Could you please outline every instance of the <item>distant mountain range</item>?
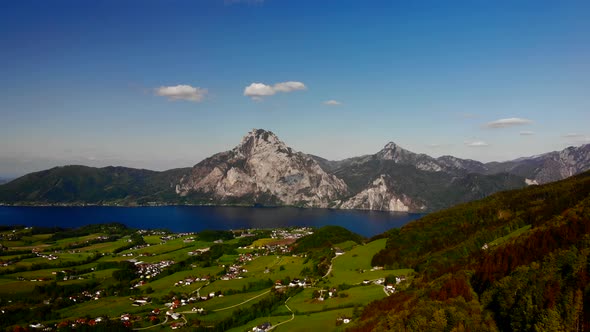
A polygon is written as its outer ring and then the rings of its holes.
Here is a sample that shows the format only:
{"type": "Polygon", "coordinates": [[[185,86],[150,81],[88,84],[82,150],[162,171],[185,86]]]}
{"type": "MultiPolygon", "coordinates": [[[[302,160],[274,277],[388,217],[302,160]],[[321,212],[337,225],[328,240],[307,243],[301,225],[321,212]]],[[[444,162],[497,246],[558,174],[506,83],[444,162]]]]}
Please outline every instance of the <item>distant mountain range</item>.
{"type": "Polygon", "coordinates": [[[568,148],[561,151],[505,162],[482,163],[477,161],[447,156],[436,158],[406,150],[391,142],[375,154],[335,161],[294,151],[270,131],[255,129],[246,135],[234,149],[216,154],[198,163],[192,168],[181,168],[161,172],[121,167],[94,168],[83,166],[64,166],[29,174],[0,186],[0,202],[7,204],[109,204],[132,205],[160,204],[253,205],[311,207],[420,212],[432,211],[485,197],[495,192],[559,180],[590,169],[590,145],[568,148]]]}

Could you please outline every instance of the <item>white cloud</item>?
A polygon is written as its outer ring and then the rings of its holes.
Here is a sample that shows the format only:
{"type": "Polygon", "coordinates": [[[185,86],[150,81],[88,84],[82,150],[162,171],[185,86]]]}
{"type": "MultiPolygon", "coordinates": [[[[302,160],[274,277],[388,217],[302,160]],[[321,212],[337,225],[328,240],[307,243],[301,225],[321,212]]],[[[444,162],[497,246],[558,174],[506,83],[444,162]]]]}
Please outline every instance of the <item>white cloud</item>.
{"type": "Polygon", "coordinates": [[[282,92],[286,93],[298,90],[304,90],[308,88],[302,82],[290,81],[287,82],[283,82],[277,83],[273,85],[267,85],[263,83],[252,83],[244,89],[244,96],[248,96],[255,100],[260,100],[264,97],[271,96],[278,92],[282,92]]]}
{"type": "Polygon", "coordinates": [[[174,86],[162,86],[155,89],[155,95],[166,97],[170,100],[186,100],[196,102],[200,102],[204,99],[208,92],[208,89],[203,89],[199,87],[193,87],[189,85],[178,85],[174,86]]]}
{"type": "Polygon", "coordinates": [[[576,144],[585,144],[590,142],[590,136],[586,136],[586,135],[578,133],[568,133],[561,136],[566,139],[570,142],[576,144]]]}
{"type": "Polygon", "coordinates": [[[485,124],[485,127],[490,128],[502,128],[520,125],[524,125],[532,123],[532,120],[521,118],[503,118],[505,119],[501,119],[494,121],[485,124]]]}
{"type": "Polygon", "coordinates": [[[464,142],[464,144],[469,147],[485,147],[489,146],[489,144],[483,141],[468,141],[464,142]]]}
{"type": "Polygon", "coordinates": [[[289,92],[297,90],[305,90],[306,86],[301,82],[291,81],[287,82],[284,82],[275,84],[274,86],[274,90],[280,92],[289,92]]]}
{"type": "Polygon", "coordinates": [[[328,100],[323,102],[324,105],[333,106],[337,106],[342,105],[342,103],[338,101],[334,100],[328,100]]]}
{"type": "Polygon", "coordinates": [[[535,135],[535,132],[531,131],[520,131],[519,135],[524,136],[528,136],[535,135]]]}

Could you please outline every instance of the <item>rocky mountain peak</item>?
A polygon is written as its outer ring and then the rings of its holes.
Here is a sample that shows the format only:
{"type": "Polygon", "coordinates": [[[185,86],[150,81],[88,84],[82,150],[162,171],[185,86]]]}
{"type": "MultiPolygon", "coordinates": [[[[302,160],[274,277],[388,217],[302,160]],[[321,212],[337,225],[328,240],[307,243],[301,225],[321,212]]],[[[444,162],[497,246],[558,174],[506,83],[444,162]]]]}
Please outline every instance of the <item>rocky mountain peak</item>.
{"type": "Polygon", "coordinates": [[[402,148],[393,142],[388,142],[381,151],[377,153],[378,158],[384,160],[389,160],[400,161],[405,159],[407,155],[412,153],[402,148]]]}
{"type": "Polygon", "coordinates": [[[234,149],[240,154],[244,156],[250,156],[259,152],[262,151],[268,152],[269,150],[278,151],[276,150],[285,151],[291,150],[272,132],[262,129],[253,129],[243,137],[240,144],[234,149]]]}
{"type": "Polygon", "coordinates": [[[190,173],[181,179],[176,188],[176,192],[183,197],[192,194],[202,197],[209,197],[214,200],[222,202],[249,202],[304,206],[325,207],[333,201],[345,195],[348,191],[346,183],[335,176],[325,172],[315,160],[305,154],[294,151],[283,143],[274,133],[260,129],[252,129],[242,140],[240,144],[230,151],[220,153],[206,159],[194,166],[190,173]]]}

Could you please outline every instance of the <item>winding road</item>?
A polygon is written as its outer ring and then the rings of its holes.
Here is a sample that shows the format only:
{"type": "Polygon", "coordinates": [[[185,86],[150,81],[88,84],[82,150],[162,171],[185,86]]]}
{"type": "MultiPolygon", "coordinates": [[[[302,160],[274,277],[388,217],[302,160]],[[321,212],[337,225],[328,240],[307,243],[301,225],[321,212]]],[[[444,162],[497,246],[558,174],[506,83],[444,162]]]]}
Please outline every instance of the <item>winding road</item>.
{"type": "Polygon", "coordinates": [[[293,320],[295,316],[293,312],[287,304],[287,303],[291,297],[289,297],[285,302],[285,306],[291,313],[292,314],[291,319],[288,320],[277,324],[268,329],[267,331],[269,331],[281,325],[289,322],[293,320]]]}

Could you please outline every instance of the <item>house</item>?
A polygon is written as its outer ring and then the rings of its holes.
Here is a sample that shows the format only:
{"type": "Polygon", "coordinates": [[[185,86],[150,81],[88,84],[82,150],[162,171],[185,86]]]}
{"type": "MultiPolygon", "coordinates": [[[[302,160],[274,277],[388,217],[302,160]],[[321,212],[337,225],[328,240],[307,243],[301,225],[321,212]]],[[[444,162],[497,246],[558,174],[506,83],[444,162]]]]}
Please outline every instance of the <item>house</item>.
{"type": "Polygon", "coordinates": [[[335,254],[336,256],[340,256],[344,254],[345,253],[342,249],[338,248],[334,248],[335,254]]]}
{"type": "Polygon", "coordinates": [[[174,322],[176,323],[173,323],[170,325],[172,329],[177,329],[185,325],[183,324],[185,323],[178,322],[174,322]]]}
{"type": "Polygon", "coordinates": [[[266,322],[262,324],[257,326],[252,329],[253,332],[263,332],[267,331],[271,328],[272,324],[270,322],[266,322]]]}

